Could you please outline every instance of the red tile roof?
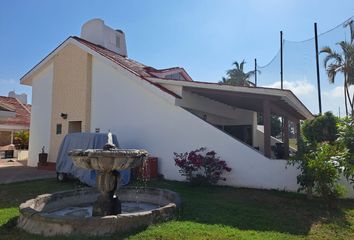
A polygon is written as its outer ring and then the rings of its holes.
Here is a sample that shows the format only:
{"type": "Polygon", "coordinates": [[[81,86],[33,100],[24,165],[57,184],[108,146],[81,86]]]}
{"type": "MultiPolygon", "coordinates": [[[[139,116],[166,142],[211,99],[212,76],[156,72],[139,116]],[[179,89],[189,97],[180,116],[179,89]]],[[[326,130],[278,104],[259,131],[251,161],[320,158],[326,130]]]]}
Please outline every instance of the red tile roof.
{"type": "Polygon", "coordinates": [[[147,77],[157,77],[149,72],[153,72],[160,71],[156,69],[145,65],[133,60],[123,56],[117,53],[105,48],[101,46],[90,42],[81,38],[74,36],[70,38],[72,38],[83,44],[96,52],[101,55],[109,59],[124,68],[130,71],[136,75],[141,77],[144,80],[157,87],[161,90],[175,97],[179,98],[181,97],[177,95],[171,91],[162,86],[147,79],[147,77]]]}
{"type": "Polygon", "coordinates": [[[117,53],[107,49],[99,45],[90,42],[81,38],[74,36],[75,37],[71,37],[76,40],[90,48],[100,54],[121,65],[126,68],[127,68],[140,76],[145,77],[154,77],[154,75],[150,74],[149,71],[150,67],[133,60],[123,56],[117,53]]]}
{"type": "Polygon", "coordinates": [[[153,73],[163,73],[168,72],[174,70],[181,70],[190,77],[186,71],[183,68],[179,67],[174,67],[163,69],[157,69],[150,66],[145,65],[134,60],[128,58],[110,50],[81,38],[77,37],[78,36],[73,36],[72,38],[87,46],[93,50],[119,64],[129,69],[140,76],[145,77],[155,77],[157,76],[153,73]]]}
{"type": "Polygon", "coordinates": [[[16,116],[3,119],[0,119],[0,125],[18,125],[25,126],[29,128],[30,124],[30,113],[31,105],[27,104],[23,104],[18,100],[15,98],[10,97],[0,96],[0,106],[5,106],[11,109],[16,112],[16,116]]]}

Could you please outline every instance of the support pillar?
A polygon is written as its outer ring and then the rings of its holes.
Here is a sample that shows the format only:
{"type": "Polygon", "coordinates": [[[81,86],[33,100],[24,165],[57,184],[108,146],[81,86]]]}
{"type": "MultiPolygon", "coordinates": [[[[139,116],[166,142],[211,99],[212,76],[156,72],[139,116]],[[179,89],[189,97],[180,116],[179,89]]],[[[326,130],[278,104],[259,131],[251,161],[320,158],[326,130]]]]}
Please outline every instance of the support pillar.
{"type": "Polygon", "coordinates": [[[15,131],[11,130],[11,144],[13,144],[14,136],[14,132],[15,131]]]}
{"type": "Polygon", "coordinates": [[[288,117],[284,116],[286,117],[283,117],[283,124],[282,128],[283,136],[284,152],[284,159],[288,159],[289,157],[289,128],[288,117]]]}
{"type": "Polygon", "coordinates": [[[296,120],[296,128],[297,144],[297,149],[298,147],[297,151],[299,148],[299,144],[301,137],[301,131],[300,120],[296,120]]]}
{"type": "Polygon", "coordinates": [[[263,114],[264,132],[264,155],[269,158],[271,157],[271,117],[270,104],[268,100],[265,100],[263,103],[263,114]]]}

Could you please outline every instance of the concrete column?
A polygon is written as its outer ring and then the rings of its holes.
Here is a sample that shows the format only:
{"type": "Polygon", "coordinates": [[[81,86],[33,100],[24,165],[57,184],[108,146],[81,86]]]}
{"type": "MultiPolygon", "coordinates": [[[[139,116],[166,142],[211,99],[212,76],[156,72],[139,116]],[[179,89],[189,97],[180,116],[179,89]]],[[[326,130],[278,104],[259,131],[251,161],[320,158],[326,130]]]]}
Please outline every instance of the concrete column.
{"type": "Polygon", "coordinates": [[[299,146],[299,144],[301,136],[301,131],[300,120],[296,120],[296,124],[295,122],[296,126],[296,130],[297,142],[297,146],[299,146]]]}
{"type": "Polygon", "coordinates": [[[252,146],[254,147],[258,147],[259,145],[257,139],[257,114],[258,114],[257,112],[253,112],[253,116],[252,129],[252,146]]]}
{"type": "Polygon", "coordinates": [[[263,103],[263,114],[264,132],[264,155],[269,158],[271,157],[271,117],[270,104],[268,100],[264,100],[263,103]]]}
{"type": "Polygon", "coordinates": [[[11,131],[11,144],[13,144],[14,135],[14,131],[12,129],[11,131]]]}
{"type": "Polygon", "coordinates": [[[283,135],[284,153],[284,159],[288,159],[289,157],[289,130],[288,117],[284,116],[286,117],[283,117],[283,125],[282,129],[283,135]]]}

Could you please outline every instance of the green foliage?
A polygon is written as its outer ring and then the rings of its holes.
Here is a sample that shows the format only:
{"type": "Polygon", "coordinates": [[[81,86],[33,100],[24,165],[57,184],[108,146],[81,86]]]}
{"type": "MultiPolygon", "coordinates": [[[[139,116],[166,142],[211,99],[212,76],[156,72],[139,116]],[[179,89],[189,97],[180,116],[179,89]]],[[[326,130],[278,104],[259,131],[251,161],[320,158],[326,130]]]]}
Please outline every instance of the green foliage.
{"type": "Polygon", "coordinates": [[[327,72],[329,82],[334,84],[337,73],[341,73],[344,77],[343,85],[344,93],[346,115],[348,115],[348,101],[349,103],[349,107],[351,111],[351,114],[354,118],[354,93],[350,97],[349,87],[354,84],[354,34],[353,36],[354,31],[353,22],[349,22],[344,26],[350,28],[351,33],[351,37],[350,41],[341,41],[336,44],[341,48],[341,52],[337,52],[333,50],[328,46],[321,48],[321,53],[325,53],[326,55],[324,59],[324,66],[327,72]]]}
{"type": "Polygon", "coordinates": [[[352,117],[346,117],[342,119],[337,123],[338,133],[337,144],[341,146],[342,148],[346,148],[348,152],[347,158],[344,164],[343,163],[345,177],[354,185],[354,118],[352,117]]]}
{"type": "Polygon", "coordinates": [[[330,113],[325,113],[325,115],[316,117],[314,120],[306,121],[302,128],[303,135],[298,144],[298,150],[296,158],[290,163],[297,163],[301,172],[297,179],[300,186],[300,190],[306,190],[310,196],[312,189],[324,199],[326,200],[330,207],[333,205],[335,199],[344,194],[343,187],[337,183],[343,173],[352,185],[354,182],[354,120],[348,117],[342,119],[338,119],[330,113]]]}
{"type": "Polygon", "coordinates": [[[14,144],[18,147],[16,148],[23,149],[28,149],[29,139],[29,131],[27,130],[23,130],[21,131],[15,132],[14,137],[14,144]]]}
{"type": "MultiPolygon", "coordinates": [[[[275,115],[271,115],[271,136],[276,137],[281,133],[282,129],[282,124],[280,119],[281,118],[275,115]]],[[[262,125],[264,124],[263,120],[263,116],[260,112],[260,114],[258,114],[257,124],[262,125]]]]}
{"type": "Polygon", "coordinates": [[[232,64],[236,67],[227,71],[227,78],[223,77],[221,82],[220,80],[219,83],[226,84],[242,86],[250,86],[250,79],[255,73],[255,71],[244,72],[244,66],[246,62],[244,60],[240,63],[239,63],[236,61],[232,64]]]}
{"type": "Polygon", "coordinates": [[[318,116],[314,119],[305,121],[303,125],[302,126],[302,133],[306,140],[313,143],[318,143],[327,141],[330,142],[334,142],[337,138],[337,136],[338,132],[337,127],[338,118],[334,116],[331,112],[326,112],[324,115],[318,116]]]}
{"type": "Polygon", "coordinates": [[[306,170],[310,173],[306,174],[312,178],[315,191],[317,193],[328,203],[329,207],[333,207],[334,202],[338,197],[343,196],[344,192],[342,186],[337,183],[340,178],[347,155],[347,151],[339,148],[335,145],[331,145],[327,143],[320,143],[314,151],[307,152],[304,156],[307,163],[307,168],[306,170]]]}
{"type": "Polygon", "coordinates": [[[218,157],[215,151],[209,151],[204,147],[189,152],[181,153],[174,153],[174,157],[175,165],[179,167],[179,171],[181,175],[186,177],[186,180],[194,184],[215,184],[221,180],[226,181],[226,179],[222,176],[225,171],[229,172],[232,170],[227,166],[226,162],[218,157]]]}

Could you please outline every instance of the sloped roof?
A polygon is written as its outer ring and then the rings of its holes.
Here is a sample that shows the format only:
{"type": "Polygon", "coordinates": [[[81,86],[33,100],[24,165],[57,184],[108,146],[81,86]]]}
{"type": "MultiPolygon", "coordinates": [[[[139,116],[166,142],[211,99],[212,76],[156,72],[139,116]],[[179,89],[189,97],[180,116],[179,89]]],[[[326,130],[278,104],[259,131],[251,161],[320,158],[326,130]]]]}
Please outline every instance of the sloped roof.
{"type": "Polygon", "coordinates": [[[191,79],[187,72],[184,69],[180,67],[175,67],[163,69],[157,69],[143,64],[114,52],[103,47],[83,39],[76,36],[71,37],[76,40],[102,55],[110,59],[119,64],[124,66],[142,77],[157,77],[156,73],[168,73],[169,71],[176,70],[181,70],[185,74],[191,79]]]}
{"type": "Polygon", "coordinates": [[[102,55],[114,61],[115,62],[120,64],[133,71],[143,77],[150,77],[154,76],[150,74],[147,70],[149,67],[145,65],[133,60],[123,56],[117,53],[107,49],[99,45],[95,44],[83,39],[76,36],[72,37],[72,38],[87,46],[88,47],[102,55]]]}
{"type": "Polygon", "coordinates": [[[285,90],[268,88],[235,86],[230,86],[225,84],[204,82],[197,82],[190,79],[185,81],[165,78],[163,74],[178,70],[180,70],[189,76],[187,72],[182,68],[177,67],[162,69],[156,69],[150,66],[145,65],[114,52],[103,47],[83,39],[76,36],[71,36],[50,53],[40,62],[35,66],[21,78],[21,83],[31,85],[31,80],[27,81],[33,73],[43,65],[64,46],[69,42],[80,45],[95,53],[100,55],[105,58],[106,58],[125,69],[138,76],[143,80],[148,82],[163,91],[177,98],[182,98],[178,94],[170,90],[166,86],[170,84],[175,85],[191,85],[197,85],[202,88],[210,88],[207,86],[215,87],[228,88],[222,90],[232,90],[234,95],[239,91],[246,91],[250,94],[254,94],[257,95],[259,91],[267,91],[267,95],[283,95],[292,100],[301,110],[307,118],[313,117],[312,114],[294,94],[289,90],[285,90]],[[233,91],[236,89],[237,87],[237,91],[233,91]]]}
{"type": "Polygon", "coordinates": [[[5,107],[9,110],[14,112],[17,114],[13,117],[9,117],[4,119],[0,119],[0,125],[16,125],[25,126],[29,128],[30,124],[30,105],[26,104],[26,105],[21,103],[18,99],[10,97],[0,96],[0,106],[5,107]]]}
{"type": "Polygon", "coordinates": [[[165,87],[168,86],[180,86],[185,90],[226,104],[232,106],[240,108],[247,109],[258,112],[262,112],[262,102],[265,100],[271,100],[275,109],[276,113],[287,113],[288,116],[294,116],[298,119],[312,119],[314,116],[300,100],[296,96],[292,91],[285,89],[281,89],[261,87],[241,86],[237,86],[218,83],[191,81],[168,80],[159,78],[149,78],[152,82],[160,84],[165,87]]]}

